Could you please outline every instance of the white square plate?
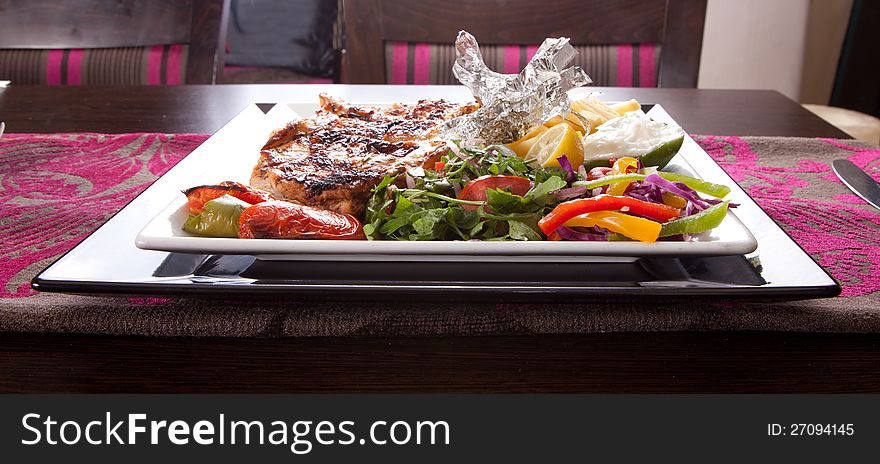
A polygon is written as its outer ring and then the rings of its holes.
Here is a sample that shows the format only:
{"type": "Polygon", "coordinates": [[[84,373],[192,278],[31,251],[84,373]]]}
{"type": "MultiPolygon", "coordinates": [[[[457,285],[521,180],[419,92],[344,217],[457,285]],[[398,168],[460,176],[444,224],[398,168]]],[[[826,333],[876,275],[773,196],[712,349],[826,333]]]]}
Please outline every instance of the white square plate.
{"type": "MultiPolygon", "coordinates": [[[[256,255],[263,259],[394,261],[408,260],[417,261],[616,261],[648,256],[712,256],[748,254],[757,248],[757,240],[731,210],[720,226],[696,239],[686,242],[548,242],[435,241],[431,242],[295,240],[215,238],[194,236],[183,231],[181,227],[187,216],[186,199],[179,193],[173,201],[150,221],[136,237],[136,245],[141,249],[206,254],[237,255],[256,255]]],[[[263,119],[243,124],[234,120],[227,125],[236,127],[236,131],[222,129],[186,158],[188,167],[200,162],[205,170],[173,188],[181,190],[194,186],[230,180],[248,183],[252,169],[259,157],[259,151],[272,129],[280,127],[300,114],[309,115],[317,108],[317,101],[276,105],[263,119]]],[[[680,152],[666,169],[700,176],[686,160],[696,157],[709,157],[691,138],[686,136],[680,152]]],[[[651,118],[676,124],[658,104],[648,112],[651,118]]],[[[728,184],[732,181],[725,177],[705,179],[712,182],[728,184]]]]}

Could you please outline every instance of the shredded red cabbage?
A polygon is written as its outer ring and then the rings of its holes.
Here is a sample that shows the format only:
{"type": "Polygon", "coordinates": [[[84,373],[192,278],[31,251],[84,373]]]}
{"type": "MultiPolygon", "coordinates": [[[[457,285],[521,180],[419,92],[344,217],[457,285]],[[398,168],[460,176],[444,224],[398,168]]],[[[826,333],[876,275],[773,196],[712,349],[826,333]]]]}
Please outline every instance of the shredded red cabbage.
{"type": "MultiPolygon", "coordinates": [[[[578,231],[566,226],[561,226],[555,230],[560,236],[562,238],[566,240],[579,241],[606,241],[606,234],[599,234],[583,232],[578,231]]],[[[593,228],[594,231],[596,228],[593,228]]]]}
{"type": "Polygon", "coordinates": [[[643,182],[633,182],[627,190],[625,195],[641,200],[658,203],[663,203],[662,192],[655,184],[643,182]]]}
{"type": "Polygon", "coordinates": [[[570,183],[577,180],[577,175],[570,162],[566,155],[564,154],[557,158],[557,160],[561,167],[567,172],[566,181],[570,183]]]}
{"type": "MultiPolygon", "coordinates": [[[[686,208],[685,215],[694,214],[689,212],[691,204],[697,208],[696,213],[712,206],[713,205],[700,197],[694,190],[682,183],[678,182],[674,183],[663,178],[656,174],[651,174],[646,177],[643,182],[651,183],[663,190],[672,194],[683,198],[689,202],[688,208],[686,208]]],[[[661,200],[662,203],[662,195],[661,200]]]]}

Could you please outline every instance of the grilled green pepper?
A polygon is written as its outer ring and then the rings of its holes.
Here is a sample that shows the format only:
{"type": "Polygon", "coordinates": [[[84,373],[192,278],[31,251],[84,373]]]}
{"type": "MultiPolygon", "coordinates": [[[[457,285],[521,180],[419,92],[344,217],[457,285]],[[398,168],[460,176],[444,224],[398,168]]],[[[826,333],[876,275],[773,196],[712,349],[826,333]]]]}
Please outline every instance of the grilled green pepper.
{"type": "Polygon", "coordinates": [[[237,238],[239,234],[239,220],[243,211],[252,205],[230,195],[224,195],[220,197],[205,203],[203,211],[196,215],[190,215],[182,227],[184,231],[198,235],[214,237],[228,237],[237,238]]]}

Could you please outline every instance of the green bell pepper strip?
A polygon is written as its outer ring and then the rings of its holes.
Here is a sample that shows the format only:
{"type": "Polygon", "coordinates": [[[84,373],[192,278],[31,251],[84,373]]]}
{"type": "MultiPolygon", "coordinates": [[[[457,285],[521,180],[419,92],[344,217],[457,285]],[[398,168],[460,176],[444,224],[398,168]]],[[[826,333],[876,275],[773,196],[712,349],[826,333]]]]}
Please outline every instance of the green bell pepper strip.
{"type": "Polygon", "coordinates": [[[620,182],[630,182],[643,180],[647,175],[635,173],[628,174],[624,174],[608,175],[598,179],[586,181],[576,181],[571,184],[572,187],[585,187],[590,190],[600,187],[620,182]]]}
{"type": "Polygon", "coordinates": [[[662,224],[661,230],[659,236],[664,237],[687,234],[694,234],[704,232],[719,226],[726,216],[728,209],[729,201],[725,201],[698,213],[691,215],[678,218],[662,224]]]}
{"type": "Polygon", "coordinates": [[[660,177],[673,182],[681,182],[697,192],[703,193],[718,198],[722,198],[731,192],[728,186],[720,184],[716,184],[692,177],[672,172],[656,172],[660,177]]]}
{"type": "MultiPolygon", "coordinates": [[[[730,188],[724,185],[707,182],[703,180],[680,174],[668,172],[656,172],[660,177],[673,182],[680,182],[686,185],[695,191],[719,198],[722,198],[730,193],[730,188]]],[[[594,180],[573,182],[571,187],[585,187],[591,190],[595,188],[619,182],[625,182],[642,181],[647,176],[644,174],[633,173],[629,174],[622,174],[607,176],[594,180]]]]}
{"type": "MultiPolygon", "coordinates": [[[[709,208],[699,213],[688,216],[677,218],[662,224],[659,237],[664,237],[687,234],[695,234],[707,231],[719,226],[726,216],[729,204],[729,200],[709,208]]],[[[613,233],[606,237],[607,241],[632,241],[632,239],[620,233],[613,233]]]]}
{"type": "Polygon", "coordinates": [[[202,236],[238,238],[239,234],[239,220],[243,211],[252,205],[228,194],[204,203],[204,210],[198,215],[189,215],[182,228],[186,232],[202,236]]]}

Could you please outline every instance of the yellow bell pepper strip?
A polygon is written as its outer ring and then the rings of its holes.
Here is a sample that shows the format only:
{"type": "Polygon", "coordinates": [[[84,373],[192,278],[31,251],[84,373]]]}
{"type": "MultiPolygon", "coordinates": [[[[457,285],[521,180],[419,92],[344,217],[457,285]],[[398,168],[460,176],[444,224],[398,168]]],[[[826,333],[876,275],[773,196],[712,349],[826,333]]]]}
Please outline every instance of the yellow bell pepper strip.
{"type": "MultiPolygon", "coordinates": [[[[628,157],[622,157],[615,161],[612,167],[612,175],[623,174],[638,171],[638,161],[636,158],[628,157]]],[[[609,195],[619,196],[624,194],[631,181],[621,181],[608,186],[606,193],[609,195]]]]}
{"type": "Polygon", "coordinates": [[[598,211],[575,216],[563,224],[568,227],[589,227],[598,226],[613,232],[621,234],[632,239],[644,242],[655,242],[659,236],[662,226],[659,222],[637,217],[614,211],[598,211]]]}
{"type": "Polygon", "coordinates": [[[624,194],[627,188],[631,183],[631,181],[622,181],[609,185],[605,193],[609,195],[620,196],[624,194]]]}
{"type": "Polygon", "coordinates": [[[663,202],[668,205],[678,208],[685,208],[687,205],[687,200],[679,196],[666,192],[662,192],[663,202]]]}
{"type": "Polygon", "coordinates": [[[612,167],[612,172],[616,174],[623,174],[631,172],[634,172],[638,170],[638,159],[631,157],[621,157],[615,161],[612,167]]]}
{"type": "Polygon", "coordinates": [[[575,216],[596,211],[622,211],[631,213],[661,222],[665,222],[680,216],[681,210],[662,204],[649,202],[629,197],[601,195],[595,197],[575,199],[558,204],[555,208],[538,222],[539,227],[546,236],[575,216]]]}

